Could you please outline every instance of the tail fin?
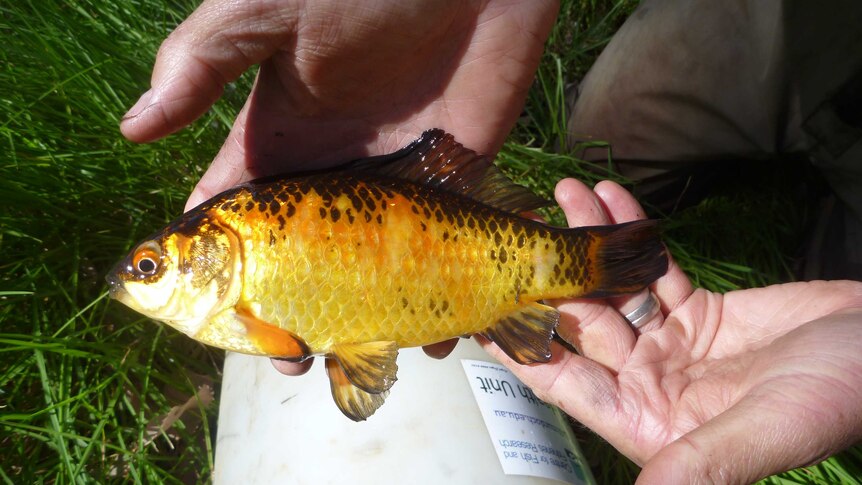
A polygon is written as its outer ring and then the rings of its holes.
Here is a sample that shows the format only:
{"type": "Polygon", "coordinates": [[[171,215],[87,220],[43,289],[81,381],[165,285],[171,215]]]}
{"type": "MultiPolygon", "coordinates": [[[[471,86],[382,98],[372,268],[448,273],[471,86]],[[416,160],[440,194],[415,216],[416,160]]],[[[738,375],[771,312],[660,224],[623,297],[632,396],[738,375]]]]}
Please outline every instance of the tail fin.
{"type": "Polygon", "coordinates": [[[592,268],[595,285],[585,297],[603,297],[639,291],[666,273],[668,266],[668,258],[665,247],[661,240],[658,220],[644,220],[615,225],[578,228],[585,230],[591,236],[595,247],[589,251],[595,255],[594,263],[592,268]]]}

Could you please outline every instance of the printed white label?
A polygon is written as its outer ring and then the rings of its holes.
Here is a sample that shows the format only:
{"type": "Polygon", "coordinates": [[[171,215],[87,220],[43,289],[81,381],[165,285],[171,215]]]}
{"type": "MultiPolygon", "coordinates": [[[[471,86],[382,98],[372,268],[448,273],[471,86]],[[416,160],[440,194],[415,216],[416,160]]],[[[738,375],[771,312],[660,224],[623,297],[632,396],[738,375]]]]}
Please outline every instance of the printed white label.
{"type": "Polygon", "coordinates": [[[558,480],[576,485],[594,483],[592,476],[563,415],[558,409],[539,400],[530,388],[526,386],[506,368],[499,364],[473,360],[461,360],[464,369],[505,474],[534,476],[558,480]]]}

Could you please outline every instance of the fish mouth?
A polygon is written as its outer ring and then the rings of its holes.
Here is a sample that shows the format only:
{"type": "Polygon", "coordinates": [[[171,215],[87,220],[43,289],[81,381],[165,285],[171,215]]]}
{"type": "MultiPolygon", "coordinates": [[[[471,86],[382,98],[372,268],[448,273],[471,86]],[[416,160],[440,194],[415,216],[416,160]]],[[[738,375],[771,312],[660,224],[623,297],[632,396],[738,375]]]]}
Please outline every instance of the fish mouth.
{"type": "Polygon", "coordinates": [[[109,292],[109,296],[113,299],[120,300],[125,292],[122,281],[120,280],[118,276],[115,272],[110,272],[105,278],[108,285],[109,292]]]}

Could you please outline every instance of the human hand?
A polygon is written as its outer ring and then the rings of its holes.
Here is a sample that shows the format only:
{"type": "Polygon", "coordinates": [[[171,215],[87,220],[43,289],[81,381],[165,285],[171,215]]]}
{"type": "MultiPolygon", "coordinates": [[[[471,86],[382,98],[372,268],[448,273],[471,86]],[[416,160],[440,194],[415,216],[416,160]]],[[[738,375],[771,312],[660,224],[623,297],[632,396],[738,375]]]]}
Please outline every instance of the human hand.
{"type": "MultiPolygon", "coordinates": [[[[506,365],[544,400],[557,406],[599,434],[644,468],[637,483],[748,483],[769,475],[818,462],[862,438],[862,356],[857,345],[862,337],[862,283],[847,281],[796,283],[719,294],[693,288],[679,267],[672,263],[667,274],[650,287],[661,303],[661,313],[635,332],[622,315],[631,311],[636,302],[570,300],[556,302],[562,316],[557,333],[581,353],[576,356],[555,343],[551,363],[523,367],[508,359],[495,345],[485,342],[485,349],[506,365]]],[[[599,183],[593,191],[570,178],[557,185],[556,196],[571,226],[617,223],[644,218],[642,209],[622,187],[610,182],[599,183]]]]}
{"type": "Polygon", "coordinates": [[[223,147],[191,195],[186,208],[193,207],[218,192],[249,179],[302,168],[321,167],[365,156],[392,152],[416,138],[423,130],[437,126],[455,135],[461,143],[481,153],[495,154],[519,115],[557,10],[556,0],[522,2],[501,0],[466,2],[454,0],[429,0],[406,2],[391,0],[247,1],[207,0],[161,44],[151,80],[152,87],[125,116],[120,127],[125,136],[136,142],[148,142],[177,131],[204,113],[221,96],[224,86],[256,63],[261,65],[256,82],[223,147]]]}

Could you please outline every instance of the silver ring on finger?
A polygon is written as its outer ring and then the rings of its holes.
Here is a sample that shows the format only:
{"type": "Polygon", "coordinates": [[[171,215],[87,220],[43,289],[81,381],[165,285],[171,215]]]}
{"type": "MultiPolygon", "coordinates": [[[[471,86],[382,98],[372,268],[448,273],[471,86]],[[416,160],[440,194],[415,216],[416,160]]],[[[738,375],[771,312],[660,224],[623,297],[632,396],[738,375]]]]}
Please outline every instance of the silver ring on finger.
{"type": "Polygon", "coordinates": [[[647,290],[648,292],[647,298],[637,307],[633,310],[625,315],[625,319],[636,329],[639,328],[648,322],[660,312],[660,306],[656,296],[651,291],[647,290]]]}

